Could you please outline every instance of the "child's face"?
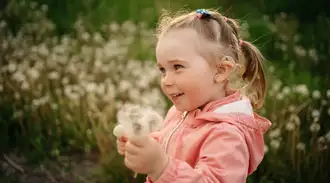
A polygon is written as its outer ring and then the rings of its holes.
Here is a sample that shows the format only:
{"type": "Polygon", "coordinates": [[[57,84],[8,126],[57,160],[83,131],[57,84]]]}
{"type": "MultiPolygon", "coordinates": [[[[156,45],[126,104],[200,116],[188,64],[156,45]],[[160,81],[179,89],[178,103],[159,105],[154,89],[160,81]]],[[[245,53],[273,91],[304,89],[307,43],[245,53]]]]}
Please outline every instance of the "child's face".
{"type": "Polygon", "coordinates": [[[179,111],[189,111],[202,106],[209,102],[223,97],[224,94],[223,89],[223,85],[214,82],[214,77],[216,73],[215,67],[210,64],[202,55],[207,54],[208,49],[203,49],[203,44],[207,43],[192,29],[186,28],[171,31],[162,37],[160,39],[157,45],[156,52],[157,64],[162,75],[161,83],[161,87],[163,91],[176,107],[179,111]]]}

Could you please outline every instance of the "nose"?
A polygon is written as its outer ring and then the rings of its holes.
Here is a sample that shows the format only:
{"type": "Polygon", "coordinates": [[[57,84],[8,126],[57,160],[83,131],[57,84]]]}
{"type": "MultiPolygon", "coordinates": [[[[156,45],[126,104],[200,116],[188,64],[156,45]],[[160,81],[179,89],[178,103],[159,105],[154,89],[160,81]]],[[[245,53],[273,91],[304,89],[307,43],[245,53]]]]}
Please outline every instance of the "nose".
{"type": "Polygon", "coordinates": [[[174,83],[174,79],[171,73],[169,72],[167,73],[166,73],[165,77],[164,75],[161,81],[163,86],[168,87],[173,85],[174,83]]]}

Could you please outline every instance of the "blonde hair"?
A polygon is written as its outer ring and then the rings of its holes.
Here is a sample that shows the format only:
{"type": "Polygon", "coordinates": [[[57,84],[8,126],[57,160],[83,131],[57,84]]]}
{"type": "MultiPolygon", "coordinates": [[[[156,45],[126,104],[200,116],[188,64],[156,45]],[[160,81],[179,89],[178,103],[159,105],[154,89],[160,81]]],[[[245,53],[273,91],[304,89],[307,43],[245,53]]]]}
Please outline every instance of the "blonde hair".
{"type": "Polygon", "coordinates": [[[185,28],[192,28],[205,39],[214,45],[216,45],[214,55],[219,57],[230,56],[235,59],[236,67],[236,72],[228,79],[231,87],[238,89],[246,95],[250,99],[252,104],[255,109],[262,107],[266,93],[266,80],[262,65],[264,58],[260,51],[251,43],[247,41],[242,41],[239,36],[239,25],[237,21],[233,19],[225,17],[215,10],[207,10],[210,16],[199,18],[195,12],[180,12],[173,16],[166,12],[161,16],[157,31],[157,37],[159,39],[171,30],[185,28]]]}

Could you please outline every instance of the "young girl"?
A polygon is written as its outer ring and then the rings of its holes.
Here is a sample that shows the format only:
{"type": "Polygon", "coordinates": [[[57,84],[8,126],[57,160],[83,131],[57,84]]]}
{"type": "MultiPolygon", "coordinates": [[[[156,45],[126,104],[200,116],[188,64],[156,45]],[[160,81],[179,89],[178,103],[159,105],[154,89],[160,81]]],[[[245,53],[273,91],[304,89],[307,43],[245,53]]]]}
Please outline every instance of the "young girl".
{"type": "Polygon", "coordinates": [[[264,156],[264,144],[263,135],[270,125],[269,121],[252,112],[262,106],[266,91],[266,85],[262,65],[263,57],[256,47],[250,43],[240,39],[238,25],[234,20],[225,17],[217,12],[202,9],[189,13],[172,18],[164,16],[159,28],[158,42],[156,49],[157,64],[162,76],[161,81],[161,89],[173,103],[165,119],[163,128],[149,136],[132,138],[127,141],[120,137],[117,141],[118,152],[125,156],[125,165],[137,173],[147,174],[147,182],[162,183],[241,183],[246,182],[247,176],[257,168],[264,156]]]}

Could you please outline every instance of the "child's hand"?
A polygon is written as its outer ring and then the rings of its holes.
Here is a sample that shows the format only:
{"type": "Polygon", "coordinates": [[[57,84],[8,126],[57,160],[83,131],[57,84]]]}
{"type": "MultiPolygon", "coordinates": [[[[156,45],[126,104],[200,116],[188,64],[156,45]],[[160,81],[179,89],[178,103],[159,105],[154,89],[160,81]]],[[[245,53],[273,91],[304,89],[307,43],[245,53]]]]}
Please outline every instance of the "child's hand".
{"type": "Polygon", "coordinates": [[[116,143],[117,141],[117,149],[119,154],[121,155],[125,155],[125,147],[127,140],[127,138],[125,137],[118,137],[116,143]]]}
{"type": "Polygon", "coordinates": [[[156,180],[160,176],[167,165],[168,161],[168,157],[164,151],[159,143],[153,138],[149,136],[145,136],[141,137],[134,137],[130,139],[126,144],[125,159],[125,165],[131,169],[135,172],[144,174],[148,174],[152,180],[156,180]]]}

